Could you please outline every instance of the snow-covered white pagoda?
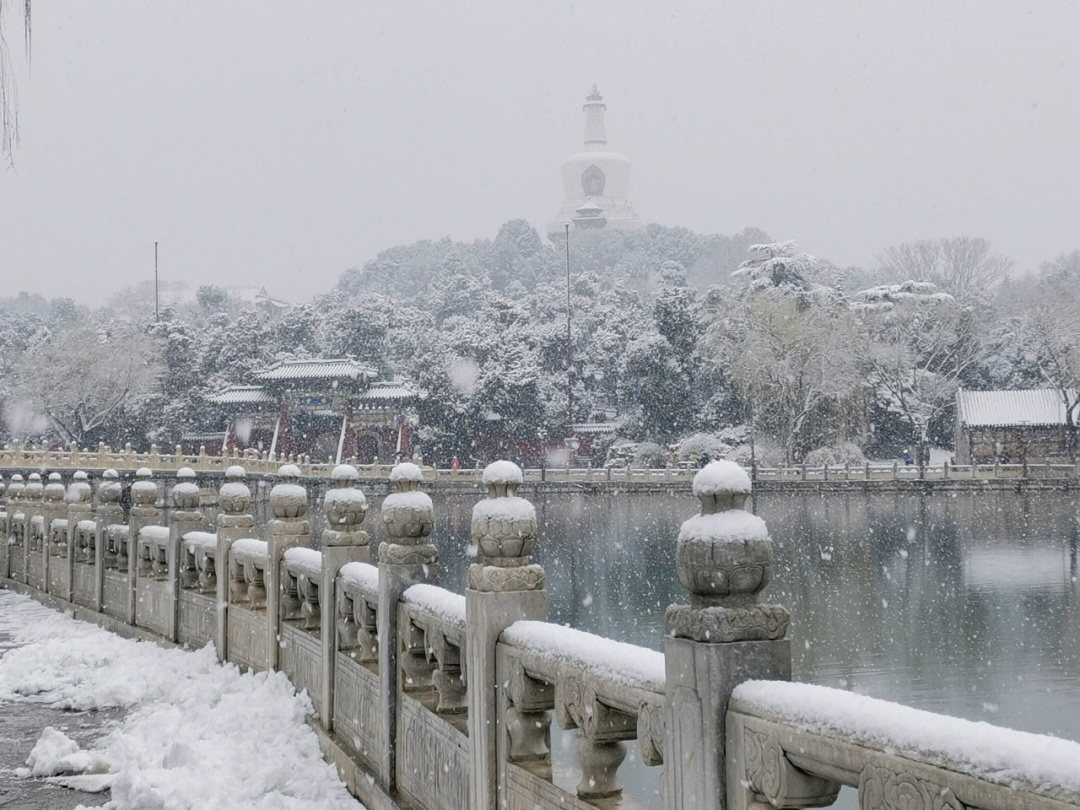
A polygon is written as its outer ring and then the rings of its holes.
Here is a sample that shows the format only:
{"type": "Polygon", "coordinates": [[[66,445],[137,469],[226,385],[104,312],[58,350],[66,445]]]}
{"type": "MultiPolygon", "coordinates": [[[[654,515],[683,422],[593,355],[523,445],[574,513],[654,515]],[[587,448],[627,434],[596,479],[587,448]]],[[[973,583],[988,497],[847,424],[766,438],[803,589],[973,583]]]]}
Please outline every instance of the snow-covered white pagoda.
{"type": "Polygon", "coordinates": [[[594,84],[584,106],[585,118],[585,151],[572,155],[561,165],[565,199],[559,214],[548,226],[548,237],[553,241],[564,238],[566,224],[575,229],[598,228],[629,230],[642,227],[637,215],[629,201],[631,162],[626,156],[608,150],[604,116],[606,105],[594,84]]]}

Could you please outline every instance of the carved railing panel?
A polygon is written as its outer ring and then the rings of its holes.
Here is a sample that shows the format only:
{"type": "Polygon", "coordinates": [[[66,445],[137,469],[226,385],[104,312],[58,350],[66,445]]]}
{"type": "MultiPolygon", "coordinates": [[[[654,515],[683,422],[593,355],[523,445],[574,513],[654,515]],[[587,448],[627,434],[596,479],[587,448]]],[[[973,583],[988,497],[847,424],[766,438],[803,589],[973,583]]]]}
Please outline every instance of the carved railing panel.
{"type": "Polygon", "coordinates": [[[288,548],[283,554],[281,586],[282,621],[292,624],[317,637],[320,635],[320,596],[319,592],[322,569],[322,557],[319,551],[303,547],[288,548]]]}
{"type": "Polygon", "coordinates": [[[831,806],[843,784],[857,789],[861,810],[1003,810],[1020,807],[1030,810],[1080,808],[1080,743],[969,722],[833,689],[788,682],[751,682],[735,689],[728,709],[726,730],[728,810],[745,810],[763,806],[779,808],[831,806]]]}
{"type": "Polygon", "coordinates": [[[406,589],[402,596],[399,626],[402,637],[401,657],[403,673],[402,688],[406,691],[414,691],[433,686],[437,695],[436,712],[445,715],[464,715],[467,710],[464,649],[466,633],[464,597],[433,585],[419,584],[406,589]]]}
{"type": "Polygon", "coordinates": [[[398,632],[400,679],[397,774],[401,790],[418,806],[434,808],[467,807],[469,794],[469,743],[467,725],[467,699],[465,675],[465,598],[442,588],[426,584],[411,585],[402,594],[399,605],[398,632]],[[441,766],[432,770],[425,766],[430,762],[442,762],[441,766]]]}
{"type": "Polygon", "coordinates": [[[378,583],[378,569],[371,564],[359,562],[345,564],[341,569],[336,582],[337,640],[337,651],[377,673],[379,642],[377,628],[378,583]]]}
{"type": "Polygon", "coordinates": [[[550,755],[550,722],[552,714],[562,729],[580,729],[575,751],[580,778],[573,790],[575,798],[594,804],[623,794],[616,774],[626,755],[626,741],[636,741],[641,759],[647,765],[663,765],[665,675],[662,654],[545,622],[517,622],[503,633],[498,647],[500,670],[508,685],[506,720],[508,738],[506,760],[551,780],[553,771],[550,755]]]}
{"type": "Polygon", "coordinates": [[[192,531],[185,534],[181,541],[179,565],[179,584],[181,589],[194,591],[207,595],[214,595],[216,591],[217,567],[216,563],[217,549],[217,535],[209,532],[192,531]]]}
{"type": "Polygon", "coordinates": [[[229,602],[253,611],[266,611],[266,573],[268,562],[267,542],[251,538],[236,540],[230,548],[229,573],[229,602]]]}

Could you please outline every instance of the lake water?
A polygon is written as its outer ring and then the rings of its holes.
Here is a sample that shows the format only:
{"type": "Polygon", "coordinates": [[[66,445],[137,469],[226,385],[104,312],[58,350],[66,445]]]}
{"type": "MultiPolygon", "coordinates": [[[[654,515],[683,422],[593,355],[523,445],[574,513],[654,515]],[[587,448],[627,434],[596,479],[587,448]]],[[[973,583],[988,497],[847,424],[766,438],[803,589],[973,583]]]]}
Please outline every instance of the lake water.
{"type": "MultiPolygon", "coordinates": [[[[795,680],[836,686],[934,711],[1080,741],[1080,564],[1078,560],[1080,498],[1068,493],[888,494],[759,495],[754,509],[768,524],[777,556],[773,577],[761,600],[785,604],[792,616],[790,632],[795,680]]],[[[541,526],[537,557],[547,570],[551,621],[662,650],[664,609],[671,603],[688,601],[673,567],[675,543],[681,521],[698,511],[692,496],[624,495],[554,495],[535,499],[541,526]]],[[[476,498],[437,500],[437,541],[443,561],[442,584],[463,592],[470,510],[476,498]]],[[[651,774],[642,781],[631,755],[619,775],[639,788],[652,782],[651,774]]],[[[562,734],[553,743],[557,758],[569,757],[562,734]]]]}

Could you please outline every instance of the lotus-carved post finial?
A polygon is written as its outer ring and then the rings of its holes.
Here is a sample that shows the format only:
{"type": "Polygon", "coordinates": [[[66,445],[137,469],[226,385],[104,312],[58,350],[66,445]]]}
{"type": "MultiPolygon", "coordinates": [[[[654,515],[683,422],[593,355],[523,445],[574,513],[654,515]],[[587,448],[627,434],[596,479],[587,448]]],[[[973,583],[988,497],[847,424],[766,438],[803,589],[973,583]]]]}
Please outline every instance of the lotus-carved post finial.
{"type": "Polygon", "coordinates": [[[539,565],[531,562],[531,553],[536,543],[537,525],[535,509],[531,503],[516,494],[523,481],[522,469],[508,460],[499,460],[487,466],[482,474],[482,481],[489,495],[476,504],[472,512],[471,537],[482,562],[469,567],[468,588],[479,591],[507,591],[540,590],[544,585],[544,569],[539,565]]]}
{"type": "Polygon", "coordinates": [[[422,470],[410,461],[396,464],[391,471],[389,479],[394,491],[384,499],[380,512],[381,518],[387,534],[390,539],[379,546],[379,561],[383,563],[433,565],[437,560],[437,548],[428,541],[434,527],[434,509],[430,496],[419,488],[423,480],[422,470]]]}
{"type": "Polygon", "coordinates": [[[324,547],[333,546],[347,546],[366,547],[369,543],[369,535],[360,528],[365,518],[368,506],[366,498],[358,486],[359,474],[354,466],[346,464],[339,464],[333,468],[331,474],[332,486],[326,493],[323,504],[328,528],[322,533],[322,543],[324,547]]]}
{"type": "Polygon", "coordinates": [[[252,500],[251,491],[245,482],[246,474],[244,467],[237,465],[230,465],[225,472],[225,481],[219,490],[219,504],[222,510],[223,514],[232,516],[244,514],[249,510],[252,500]]]}
{"type": "Polygon", "coordinates": [[[63,501],[66,493],[61,476],[58,472],[53,472],[48,475],[47,482],[43,490],[43,499],[51,504],[55,504],[63,501]]]}
{"type": "Polygon", "coordinates": [[[173,487],[171,493],[172,504],[176,508],[182,510],[197,510],[200,502],[200,491],[193,468],[183,467],[177,471],[177,482],[173,487]]]}
{"type": "Polygon", "coordinates": [[[23,497],[29,500],[36,501],[41,499],[43,494],[43,485],[41,475],[36,472],[29,474],[23,493],[23,497]]]}
{"type": "Polygon", "coordinates": [[[306,514],[308,501],[306,489],[300,484],[301,474],[299,467],[293,464],[286,464],[279,467],[278,474],[279,482],[272,488],[269,494],[269,501],[274,517],[280,520],[285,519],[297,519],[302,517],[306,514]]]}
{"type": "Polygon", "coordinates": [[[89,504],[92,499],[92,490],[85,471],[79,470],[73,474],[71,483],[68,487],[65,496],[65,500],[69,505],[80,504],[89,504]]]}
{"type": "Polygon", "coordinates": [[[7,496],[10,504],[23,496],[25,488],[24,480],[21,474],[17,473],[11,475],[9,484],[7,488],[7,496]]]}
{"type": "Polygon", "coordinates": [[[672,605],[667,612],[667,627],[674,635],[712,642],[775,639],[785,636],[789,616],[782,606],[757,605],[757,595],[769,582],[773,557],[772,544],[765,521],[743,509],[751,491],[751,478],[741,466],[729,461],[715,461],[705,466],[693,479],[693,492],[701,502],[701,512],[683,523],[677,541],[676,566],[679,579],[691,594],[690,606],[672,605]]]}
{"type": "Polygon", "coordinates": [[[324,499],[324,508],[327,522],[333,529],[346,530],[363,524],[368,506],[365,496],[358,486],[359,474],[355,467],[347,464],[339,464],[331,471],[332,488],[328,490],[324,499]]]}
{"type": "Polygon", "coordinates": [[[119,504],[122,494],[122,490],[117,470],[110,468],[104,471],[97,488],[97,499],[99,504],[103,505],[108,504],[110,505],[119,504]]]}
{"type": "Polygon", "coordinates": [[[157,486],[154,482],[152,471],[145,466],[136,471],[136,479],[130,490],[133,506],[142,507],[154,507],[157,496],[157,486]]]}

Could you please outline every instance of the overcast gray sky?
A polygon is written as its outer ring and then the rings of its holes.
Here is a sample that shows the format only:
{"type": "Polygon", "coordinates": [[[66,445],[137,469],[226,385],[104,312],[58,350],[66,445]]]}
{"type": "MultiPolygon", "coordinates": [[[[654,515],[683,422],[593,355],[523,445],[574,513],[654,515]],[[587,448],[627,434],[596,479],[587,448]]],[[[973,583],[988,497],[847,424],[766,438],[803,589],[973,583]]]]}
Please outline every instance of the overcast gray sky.
{"type": "Polygon", "coordinates": [[[609,145],[633,160],[632,199],[644,221],[728,234],[754,225],[839,264],[869,264],[883,246],[911,239],[961,234],[986,236],[1024,270],[1080,244],[1080,6],[1079,2],[994,2],[485,3],[330,3],[210,2],[35,2],[31,69],[23,56],[17,4],[7,4],[5,29],[18,75],[22,144],[12,169],[0,169],[0,296],[23,289],[97,303],[130,282],[152,275],[153,240],[160,240],[162,278],[266,287],[274,294],[296,301],[328,289],[343,271],[396,244],[448,235],[459,241],[492,236],[507,219],[525,217],[542,233],[561,203],[560,162],[581,145],[584,95],[595,81],[606,98],[609,145]]]}

